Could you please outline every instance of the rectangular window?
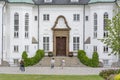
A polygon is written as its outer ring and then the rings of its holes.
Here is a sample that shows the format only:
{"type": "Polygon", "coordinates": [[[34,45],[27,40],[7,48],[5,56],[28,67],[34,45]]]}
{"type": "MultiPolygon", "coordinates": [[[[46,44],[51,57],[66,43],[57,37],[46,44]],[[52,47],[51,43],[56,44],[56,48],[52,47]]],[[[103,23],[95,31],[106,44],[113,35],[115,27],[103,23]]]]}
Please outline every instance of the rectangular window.
{"type": "Polygon", "coordinates": [[[48,52],[49,50],[49,37],[43,37],[43,48],[45,52],[48,52]]]}
{"type": "Polygon", "coordinates": [[[50,18],[49,14],[44,14],[43,17],[44,22],[45,21],[49,21],[49,16],[50,18]]]}
{"type": "Polygon", "coordinates": [[[73,20],[75,21],[79,21],[80,19],[80,14],[73,14],[73,20]]]}
{"type": "Polygon", "coordinates": [[[19,15],[20,14],[16,13],[14,15],[14,38],[18,38],[19,36],[19,15]]]}
{"type": "Polygon", "coordinates": [[[14,63],[14,64],[18,65],[19,61],[18,59],[13,59],[14,63]]]}
{"type": "Polygon", "coordinates": [[[44,0],[45,3],[49,3],[53,1],[51,0],[44,0]]]}
{"type": "Polygon", "coordinates": [[[73,51],[78,51],[79,49],[79,43],[80,45],[79,37],[73,37],[73,51]]]}
{"type": "Polygon", "coordinates": [[[88,17],[89,16],[85,16],[85,20],[88,21],[89,20],[88,17]]]}
{"type": "Polygon", "coordinates": [[[94,33],[93,37],[96,38],[97,38],[97,31],[94,31],[94,33]]]}
{"type": "Polygon", "coordinates": [[[35,16],[34,20],[37,21],[37,16],[35,16]]]}
{"type": "Polygon", "coordinates": [[[19,32],[18,31],[14,31],[14,38],[18,38],[19,36],[19,32]]]}
{"type": "Polygon", "coordinates": [[[14,45],[14,52],[18,52],[19,50],[19,49],[18,45],[14,45]]]}
{"type": "Polygon", "coordinates": [[[94,46],[93,48],[93,52],[97,52],[97,46],[94,46]]]}
{"type": "Polygon", "coordinates": [[[109,64],[109,60],[106,59],[104,60],[103,61],[104,66],[108,66],[109,64]]]}
{"type": "Polygon", "coordinates": [[[25,38],[28,38],[29,36],[29,35],[28,31],[25,31],[25,38]]]}
{"type": "Polygon", "coordinates": [[[71,0],[71,2],[78,2],[80,0],[71,0]]]}
{"type": "Polygon", "coordinates": [[[25,45],[25,51],[28,52],[29,52],[29,45],[25,45]]]}
{"type": "Polygon", "coordinates": [[[103,48],[103,52],[106,53],[108,53],[108,46],[104,46],[103,48]]]}
{"type": "Polygon", "coordinates": [[[104,31],[104,36],[103,34],[104,38],[108,37],[108,31],[104,31]]]}

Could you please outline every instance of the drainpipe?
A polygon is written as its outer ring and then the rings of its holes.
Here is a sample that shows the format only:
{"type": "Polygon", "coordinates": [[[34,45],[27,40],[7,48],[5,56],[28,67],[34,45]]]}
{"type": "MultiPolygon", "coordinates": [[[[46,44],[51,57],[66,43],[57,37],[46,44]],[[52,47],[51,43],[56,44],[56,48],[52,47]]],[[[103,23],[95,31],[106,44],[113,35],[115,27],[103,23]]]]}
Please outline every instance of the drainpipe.
{"type": "Polygon", "coordinates": [[[85,50],[85,5],[84,3],[83,12],[83,50],[85,50]]]}
{"type": "Polygon", "coordinates": [[[38,50],[39,48],[39,4],[37,5],[38,7],[38,50]]]}
{"type": "Polygon", "coordinates": [[[6,0],[2,8],[2,57],[1,61],[3,65],[3,36],[4,24],[3,26],[4,22],[4,9],[6,4],[6,0]]]}

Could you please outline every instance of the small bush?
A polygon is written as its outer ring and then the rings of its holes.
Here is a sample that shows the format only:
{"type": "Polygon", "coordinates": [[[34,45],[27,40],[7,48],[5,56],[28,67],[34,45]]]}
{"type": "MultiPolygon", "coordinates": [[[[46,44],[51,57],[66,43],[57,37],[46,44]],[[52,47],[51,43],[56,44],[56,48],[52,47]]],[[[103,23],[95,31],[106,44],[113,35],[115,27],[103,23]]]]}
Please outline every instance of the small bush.
{"type": "Polygon", "coordinates": [[[92,63],[93,65],[91,66],[96,67],[99,65],[99,57],[97,52],[94,52],[92,58],[92,63]]]}
{"type": "Polygon", "coordinates": [[[106,70],[103,70],[98,74],[105,79],[107,79],[110,75],[115,74],[116,74],[120,73],[120,69],[110,69],[106,70]]]}
{"type": "Polygon", "coordinates": [[[94,52],[92,56],[92,59],[88,58],[86,55],[85,51],[83,50],[79,50],[78,53],[78,57],[79,59],[84,65],[92,67],[98,67],[99,63],[99,57],[97,52],[94,52]]]}
{"type": "Polygon", "coordinates": [[[22,59],[24,59],[28,58],[27,52],[25,50],[22,54],[22,59]]]}
{"type": "Polygon", "coordinates": [[[26,52],[24,51],[22,55],[22,59],[24,59],[25,66],[31,66],[39,62],[44,56],[44,51],[42,50],[37,50],[35,56],[34,56],[30,58],[28,58],[28,56],[26,52]]]}
{"type": "Polygon", "coordinates": [[[115,80],[120,80],[120,74],[119,74],[115,76],[114,79],[115,80]]]}

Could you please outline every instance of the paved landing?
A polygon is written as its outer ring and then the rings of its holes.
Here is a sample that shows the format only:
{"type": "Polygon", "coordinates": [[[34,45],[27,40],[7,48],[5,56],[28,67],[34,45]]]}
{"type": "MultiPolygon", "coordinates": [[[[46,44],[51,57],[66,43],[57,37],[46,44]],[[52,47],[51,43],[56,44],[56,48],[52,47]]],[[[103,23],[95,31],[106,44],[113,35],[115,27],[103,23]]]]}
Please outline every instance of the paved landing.
{"type": "Polygon", "coordinates": [[[24,68],[27,70],[25,72],[21,72],[19,69],[19,67],[0,67],[0,74],[37,74],[52,75],[98,75],[101,70],[108,69],[112,69],[110,68],[91,68],[77,67],[64,67],[63,69],[60,67],[56,67],[53,69],[52,69],[49,67],[28,67],[24,68]]]}

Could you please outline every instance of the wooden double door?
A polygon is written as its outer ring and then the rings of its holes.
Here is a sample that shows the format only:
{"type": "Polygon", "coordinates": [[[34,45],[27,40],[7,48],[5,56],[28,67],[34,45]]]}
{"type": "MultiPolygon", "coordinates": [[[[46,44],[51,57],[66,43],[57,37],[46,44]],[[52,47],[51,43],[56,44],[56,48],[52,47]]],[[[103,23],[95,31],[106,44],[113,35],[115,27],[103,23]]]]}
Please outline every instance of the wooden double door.
{"type": "Polygon", "coordinates": [[[56,37],[56,56],[66,56],[66,37],[56,37]]]}

